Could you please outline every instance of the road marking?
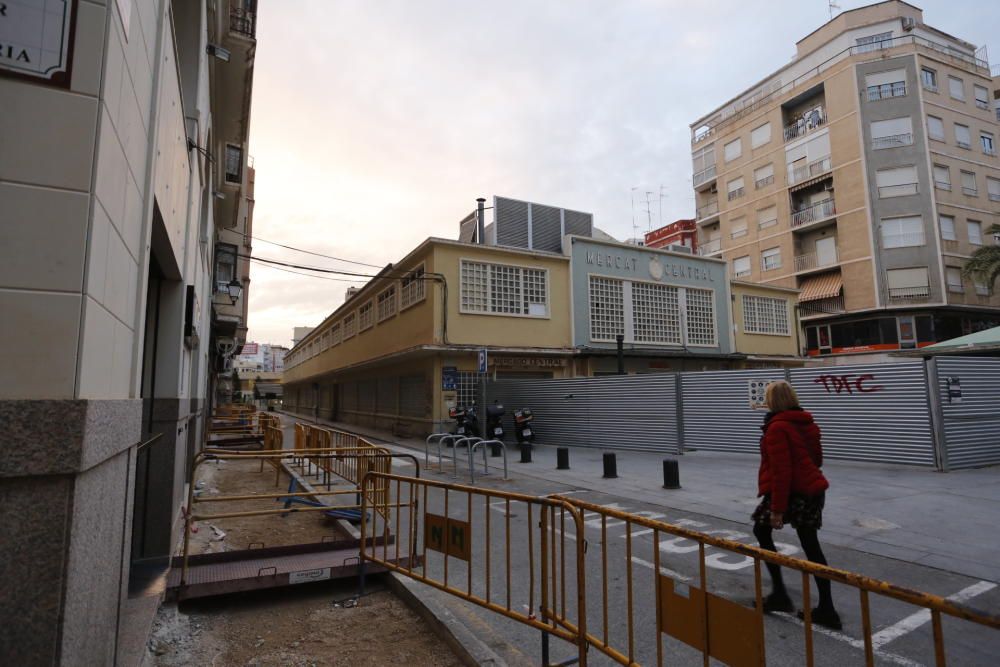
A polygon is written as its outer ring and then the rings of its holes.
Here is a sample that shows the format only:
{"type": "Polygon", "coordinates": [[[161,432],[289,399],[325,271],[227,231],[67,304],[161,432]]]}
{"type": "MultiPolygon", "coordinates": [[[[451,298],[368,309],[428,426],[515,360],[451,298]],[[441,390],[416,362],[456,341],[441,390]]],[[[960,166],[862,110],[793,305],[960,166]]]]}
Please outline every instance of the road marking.
{"type": "MultiPolygon", "coordinates": [[[[918,628],[931,621],[931,612],[927,609],[921,609],[891,626],[887,627],[872,635],[872,643],[874,648],[879,648],[918,628]]],[[[981,581],[945,598],[951,601],[961,603],[997,587],[996,583],[981,581]]]]}
{"type": "MultiPolygon", "coordinates": [[[[661,565],[659,571],[660,574],[664,576],[682,581],[690,581],[691,577],[686,576],[670,569],[666,568],[661,565]]],[[[655,565],[645,560],[635,556],[631,556],[631,561],[636,564],[650,569],[654,569],[655,565]]]]}
{"type": "MultiPolygon", "coordinates": [[[[811,628],[816,632],[847,644],[858,649],[864,650],[865,646],[864,641],[845,634],[813,623],[811,628]]],[[[923,664],[902,656],[877,648],[873,646],[873,653],[875,657],[906,667],[924,667],[923,664]]],[[[783,612],[774,612],[773,615],[804,628],[804,622],[795,615],[783,612]]]]}

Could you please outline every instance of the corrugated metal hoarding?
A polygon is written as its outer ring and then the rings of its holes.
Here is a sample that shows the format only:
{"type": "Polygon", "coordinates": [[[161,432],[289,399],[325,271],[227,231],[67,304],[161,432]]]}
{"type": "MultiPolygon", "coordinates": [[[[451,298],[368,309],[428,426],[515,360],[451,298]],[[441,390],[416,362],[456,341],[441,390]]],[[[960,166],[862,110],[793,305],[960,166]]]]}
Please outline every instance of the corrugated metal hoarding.
{"type": "Polygon", "coordinates": [[[653,374],[562,379],[507,379],[488,382],[487,391],[489,404],[498,399],[507,411],[504,421],[509,440],[513,441],[513,410],[529,407],[536,418],[533,427],[538,442],[548,445],[596,447],[609,450],[622,449],[677,453],[678,438],[675,378],[674,374],[653,374]]]}
{"type": "Polygon", "coordinates": [[[948,464],[948,468],[965,468],[1000,463],[1000,358],[940,357],[936,359],[939,383],[937,390],[941,398],[941,403],[948,464]],[[949,379],[953,381],[952,388],[956,392],[949,392],[949,379]]]}
{"type": "Polygon", "coordinates": [[[779,369],[696,372],[682,374],[683,427],[683,446],[687,449],[755,453],[759,451],[760,429],[766,410],[754,410],[749,407],[749,380],[769,381],[785,379],[784,371],[779,369]]]}
{"type": "Polygon", "coordinates": [[[790,370],[790,378],[804,408],[812,412],[821,429],[824,454],[825,458],[871,462],[911,464],[935,466],[934,448],[928,398],[925,366],[923,360],[897,363],[839,366],[790,370]]]}

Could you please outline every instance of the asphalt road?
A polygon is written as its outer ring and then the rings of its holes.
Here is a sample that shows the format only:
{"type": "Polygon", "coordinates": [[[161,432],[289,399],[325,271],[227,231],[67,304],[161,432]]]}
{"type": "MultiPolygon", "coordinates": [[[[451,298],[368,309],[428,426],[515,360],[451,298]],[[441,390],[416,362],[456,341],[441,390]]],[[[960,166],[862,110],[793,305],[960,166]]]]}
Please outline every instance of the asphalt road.
{"type": "MultiPolygon", "coordinates": [[[[629,608],[631,612],[632,658],[639,664],[657,665],[657,638],[661,640],[665,664],[701,664],[701,653],[657,631],[653,566],[657,546],[650,530],[608,519],[603,542],[600,516],[584,514],[587,618],[591,634],[605,635],[603,579],[607,582],[607,635],[612,646],[629,654],[629,608]],[[606,580],[602,553],[606,553],[606,580]]],[[[472,593],[485,599],[489,566],[489,599],[512,610],[539,615],[541,569],[537,506],[532,508],[530,524],[527,504],[514,501],[508,511],[505,501],[474,496],[471,508],[466,493],[449,492],[447,517],[470,522],[472,593]],[[511,577],[505,576],[509,543],[511,577]]],[[[825,549],[830,565],[961,601],[979,609],[1000,610],[1000,586],[954,573],[829,545],[825,549]]],[[[493,474],[477,486],[538,496],[559,493],[747,543],[754,543],[748,518],[756,501],[747,499],[747,523],[735,523],[597,492],[517,477],[515,463],[513,480],[505,482],[493,474]]],[[[876,665],[934,665],[931,617],[913,606],[872,593],[870,603],[876,665]]],[[[540,664],[540,631],[453,596],[443,595],[439,598],[482,640],[510,664],[540,664]]],[[[845,627],[840,633],[817,627],[812,636],[815,665],[864,665],[861,610],[858,591],[834,583],[834,598],[845,627]]],[[[754,598],[754,567],[751,559],[709,546],[706,553],[708,591],[749,608],[754,598]]],[[[1000,632],[946,618],[943,625],[949,665],[995,665],[1000,655],[1000,632]]],[[[768,665],[805,665],[806,649],[804,625],[793,615],[770,615],[765,618],[766,653],[768,665]]],[[[693,542],[661,533],[658,542],[661,572],[675,581],[676,590],[683,596],[687,584],[699,585],[698,546],[693,542]]],[[[570,619],[576,620],[575,527],[567,515],[564,542],[556,550],[554,598],[570,619]]],[[[461,590],[469,590],[469,567],[463,559],[447,557],[447,583],[461,590]]],[[[425,576],[445,582],[445,556],[427,549],[425,576]]],[[[419,493],[422,511],[445,515],[445,493],[429,488],[426,499],[419,493]]],[[[801,557],[801,550],[790,528],[776,535],[780,551],[801,557]]],[[[551,641],[551,659],[558,662],[575,656],[575,648],[555,638],[551,641]]],[[[786,570],[785,581],[801,609],[802,575],[786,570]]],[[[410,537],[406,510],[394,530],[404,543],[410,537]]],[[[615,664],[593,647],[589,653],[589,665],[615,664]]],[[[423,471],[423,477],[452,483],[450,474],[423,471]]],[[[769,589],[769,576],[763,571],[764,593],[769,589]]],[[[422,544],[423,519],[417,529],[422,544]]],[[[405,501],[409,493],[404,484],[401,495],[405,501]]],[[[813,605],[816,599],[815,585],[811,585],[813,605]]],[[[557,512],[556,537],[561,526],[557,512]]]]}

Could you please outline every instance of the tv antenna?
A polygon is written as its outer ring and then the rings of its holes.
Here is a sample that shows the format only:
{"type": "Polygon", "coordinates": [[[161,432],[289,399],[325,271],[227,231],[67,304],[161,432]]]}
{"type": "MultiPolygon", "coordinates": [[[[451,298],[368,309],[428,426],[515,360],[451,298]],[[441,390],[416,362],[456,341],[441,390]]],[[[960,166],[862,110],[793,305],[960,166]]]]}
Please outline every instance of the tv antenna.
{"type": "Polygon", "coordinates": [[[828,5],[830,20],[834,19],[834,9],[839,10],[840,6],[833,1],[835,0],[828,0],[828,5]]]}
{"type": "Polygon", "coordinates": [[[652,231],[651,224],[651,207],[650,196],[655,193],[650,191],[646,191],[646,201],[647,223],[647,231],[652,231]]]}
{"type": "Polygon", "coordinates": [[[668,196],[664,194],[664,188],[665,186],[661,184],[659,190],[659,227],[663,227],[662,211],[662,207],[663,199],[668,196]]]}
{"type": "Polygon", "coordinates": [[[631,197],[632,217],[632,221],[633,237],[637,237],[637,231],[638,229],[636,220],[635,209],[635,204],[634,195],[639,186],[633,186],[631,189],[631,197]]]}

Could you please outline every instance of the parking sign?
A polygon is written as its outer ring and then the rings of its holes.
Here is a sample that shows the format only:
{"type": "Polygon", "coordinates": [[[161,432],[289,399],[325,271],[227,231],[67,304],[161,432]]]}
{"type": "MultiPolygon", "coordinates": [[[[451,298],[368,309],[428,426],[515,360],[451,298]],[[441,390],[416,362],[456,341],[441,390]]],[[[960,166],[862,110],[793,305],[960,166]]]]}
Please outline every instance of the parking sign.
{"type": "Polygon", "coordinates": [[[478,373],[486,373],[488,361],[487,351],[485,348],[479,350],[478,355],[478,373]]]}

